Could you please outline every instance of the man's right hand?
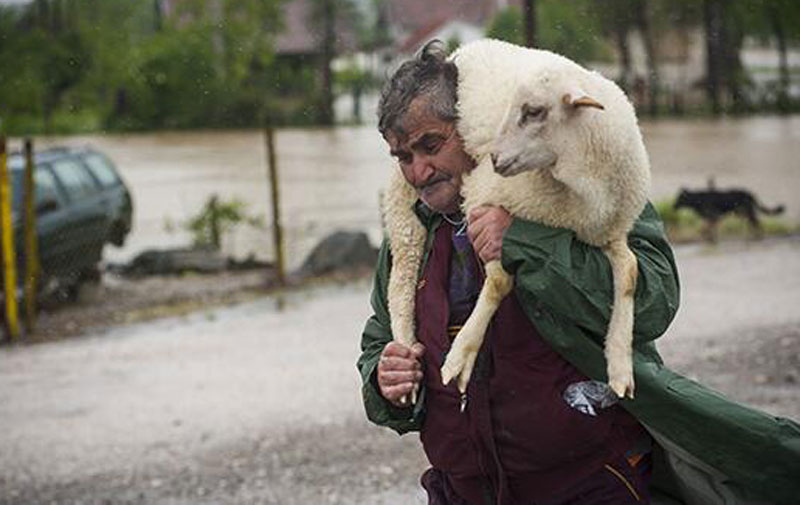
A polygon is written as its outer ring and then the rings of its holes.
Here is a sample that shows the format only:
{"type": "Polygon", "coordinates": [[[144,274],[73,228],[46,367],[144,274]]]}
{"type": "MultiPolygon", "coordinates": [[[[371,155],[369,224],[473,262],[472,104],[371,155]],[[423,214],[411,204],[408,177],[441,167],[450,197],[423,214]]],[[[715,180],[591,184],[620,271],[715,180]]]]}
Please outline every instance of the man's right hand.
{"type": "Polygon", "coordinates": [[[403,407],[409,404],[402,401],[410,398],[411,393],[420,382],[423,377],[421,359],[425,350],[424,346],[418,342],[409,347],[394,341],[386,345],[380,357],[377,369],[377,379],[379,388],[383,397],[396,406],[403,407]]]}

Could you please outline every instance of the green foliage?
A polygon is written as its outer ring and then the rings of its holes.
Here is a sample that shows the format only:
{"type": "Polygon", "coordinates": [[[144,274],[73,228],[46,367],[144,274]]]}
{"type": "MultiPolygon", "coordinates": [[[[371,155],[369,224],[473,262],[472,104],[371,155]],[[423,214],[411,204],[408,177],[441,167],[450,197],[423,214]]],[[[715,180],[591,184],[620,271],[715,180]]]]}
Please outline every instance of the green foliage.
{"type": "Polygon", "coordinates": [[[490,21],[487,27],[486,33],[487,37],[505,41],[519,45],[524,45],[525,37],[522,14],[521,9],[517,5],[512,5],[498,12],[490,21]]]}
{"type": "Polygon", "coordinates": [[[120,85],[117,110],[112,125],[130,128],[141,128],[154,124],[166,127],[182,127],[189,126],[204,118],[214,117],[222,95],[221,84],[213,64],[213,53],[207,31],[204,27],[192,27],[175,33],[157,35],[132,52],[127,78],[120,85]]]}
{"type": "Polygon", "coordinates": [[[338,87],[345,91],[355,89],[364,90],[377,87],[379,84],[378,80],[369,72],[360,68],[353,62],[352,62],[334,74],[334,80],[338,87]]]}
{"type": "MultiPolygon", "coordinates": [[[[590,9],[592,3],[582,0],[565,1],[561,0],[539,0],[537,4],[537,47],[562,54],[579,62],[594,61],[610,58],[604,41],[600,36],[602,27],[590,9]]],[[[524,45],[525,35],[522,12],[518,6],[512,5],[497,13],[487,26],[487,36],[521,45],[524,45]]]]}
{"type": "Polygon", "coordinates": [[[187,0],[175,3],[176,12],[164,21],[157,17],[153,1],[107,0],[37,0],[23,7],[0,6],[0,111],[4,127],[12,133],[60,132],[95,127],[126,129],[202,126],[233,126],[261,124],[270,104],[269,73],[274,61],[273,40],[281,25],[281,7],[284,0],[241,0],[234,2],[187,0]]]}
{"type": "Polygon", "coordinates": [[[183,224],[184,228],[192,234],[194,247],[210,246],[220,249],[223,237],[237,227],[243,224],[260,229],[264,227],[263,221],[261,217],[246,216],[247,203],[238,199],[232,199],[228,201],[220,201],[217,195],[212,195],[197,215],[191,218],[183,224]]]}

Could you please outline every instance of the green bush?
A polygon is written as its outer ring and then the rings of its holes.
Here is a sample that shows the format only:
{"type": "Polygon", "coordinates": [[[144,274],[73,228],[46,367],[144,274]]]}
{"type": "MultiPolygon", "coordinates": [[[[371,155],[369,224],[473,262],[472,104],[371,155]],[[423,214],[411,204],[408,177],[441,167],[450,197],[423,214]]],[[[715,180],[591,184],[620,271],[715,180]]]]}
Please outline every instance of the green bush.
{"type": "MultiPolygon", "coordinates": [[[[655,201],[654,206],[663,221],[667,235],[674,242],[687,242],[705,239],[707,224],[697,213],[689,209],[674,209],[675,199],[655,201]]],[[[753,232],[747,219],[731,213],[720,220],[717,226],[717,238],[744,238],[753,236],[753,232]]],[[[761,217],[760,222],[764,236],[786,235],[798,232],[798,227],[790,225],[785,219],[774,217],[761,217]]]]}
{"type": "Polygon", "coordinates": [[[222,244],[222,237],[242,224],[257,228],[264,228],[262,217],[254,217],[246,215],[246,202],[234,198],[227,201],[219,199],[217,195],[211,195],[200,212],[183,224],[184,228],[192,234],[193,240],[193,245],[198,247],[209,246],[219,250],[222,244]]]}

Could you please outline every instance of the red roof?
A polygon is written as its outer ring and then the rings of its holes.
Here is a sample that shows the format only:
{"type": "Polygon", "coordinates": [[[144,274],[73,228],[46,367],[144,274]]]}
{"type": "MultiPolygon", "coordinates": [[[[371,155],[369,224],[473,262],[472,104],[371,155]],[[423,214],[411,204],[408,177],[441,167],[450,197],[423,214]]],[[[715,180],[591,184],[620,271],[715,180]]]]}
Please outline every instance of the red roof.
{"type": "Polygon", "coordinates": [[[388,22],[406,33],[413,33],[436,22],[442,24],[447,21],[459,20],[478,25],[485,25],[492,16],[496,12],[505,4],[519,3],[519,0],[510,0],[506,2],[499,0],[392,0],[385,3],[388,22]]]}

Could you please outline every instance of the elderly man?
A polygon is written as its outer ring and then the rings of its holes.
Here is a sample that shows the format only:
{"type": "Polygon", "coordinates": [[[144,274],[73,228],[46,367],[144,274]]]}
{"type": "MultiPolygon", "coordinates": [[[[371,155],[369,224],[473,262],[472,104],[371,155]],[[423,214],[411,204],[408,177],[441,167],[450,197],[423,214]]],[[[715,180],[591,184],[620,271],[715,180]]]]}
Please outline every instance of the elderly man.
{"type": "MultiPolygon", "coordinates": [[[[382,247],[373,295],[373,313],[364,330],[359,366],[364,383],[363,393],[368,416],[375,422],[402,432],[419,429],[423,446],[432,466],[421,478],[431,504],[647,504],[651,439],[635,419],[620,407],[581,406],[566,399],[565,390],[590,383],[589,378],[552,348],[548,340],[574,332],[596,332],[600,340],[606,327],[613,290],[609,266],[602,252],[576,240],[573,233],[515,219],[500,207],[484,207],[466,218],[460,213],[461,177],[475,166],[456,131],[457,68],[446,60],[439,44],[428,44],[415,59],[403,64],[385,86],[379,108],[379,128],[407,180],[418,191],[417,215],[429,232],[425,261],[416,297],[418,342],[411,349],[392,341],[385,296],[391,253],[387,244],[382,247]],[[514,294],[504,299],[489,329],[465,399],[454,386],[442,386],[439,371],[451,341],[471,311],[481,287],[482,263],[501,258],[504,268],[518,280],[514,294]],[[416,407],[403,402],[418,387],[422,393],[416,407]]],[[[639,260],[640,289],[636,293],[636,337],[650,341],[663,333],[678,307],[678,281],[673,259],[652,207],[648,206],[631,234],[631,246],[639,260]]]]}

